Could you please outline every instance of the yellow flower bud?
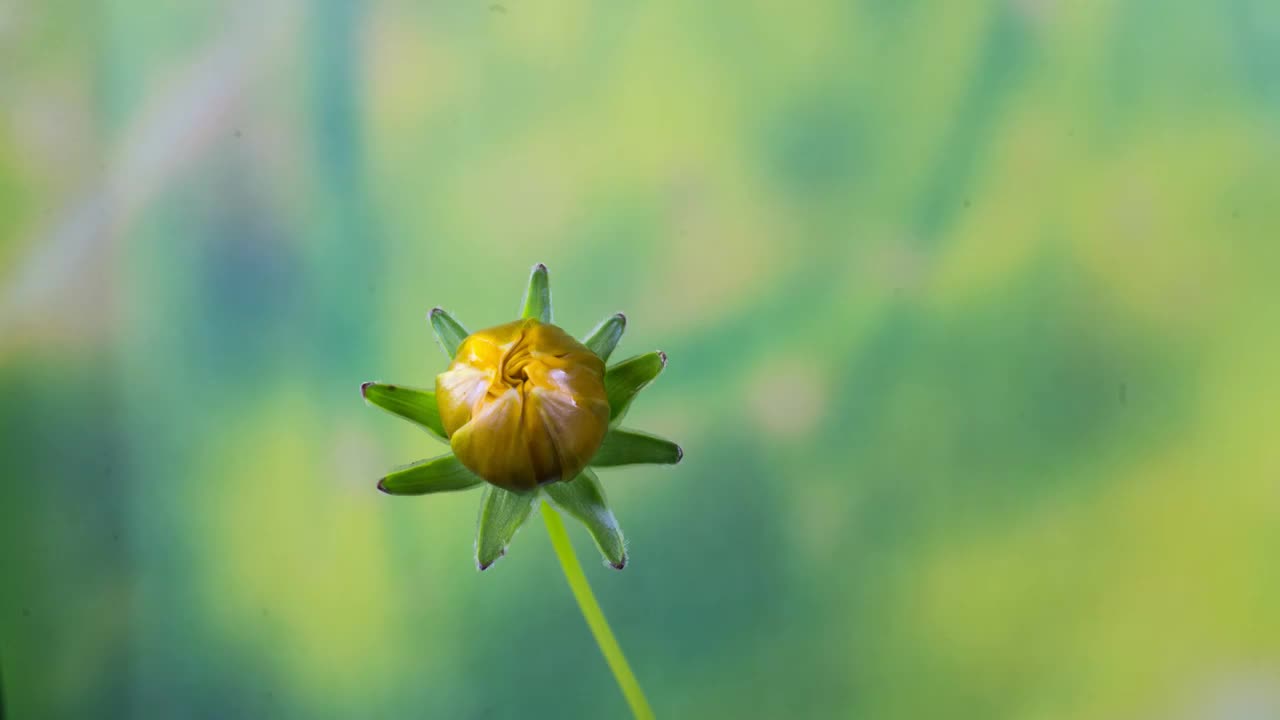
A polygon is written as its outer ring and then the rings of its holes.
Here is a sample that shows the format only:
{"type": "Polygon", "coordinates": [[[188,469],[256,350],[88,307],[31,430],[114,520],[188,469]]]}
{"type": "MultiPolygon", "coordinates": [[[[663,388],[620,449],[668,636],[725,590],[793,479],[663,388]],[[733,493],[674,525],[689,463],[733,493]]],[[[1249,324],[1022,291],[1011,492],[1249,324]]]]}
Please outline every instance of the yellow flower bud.
{"type": "Polygon", "coordinates": [[[436,394],[441,419],[456,457],[473,472],[490,483],[514,491],[531,490],[542,483],[574,479],[598,451],[608,428],[610,409],[603,382],[605,362],[557,326],[529,318],[471,333],[461,344],[450,367],[436,378],[436,394]]]}

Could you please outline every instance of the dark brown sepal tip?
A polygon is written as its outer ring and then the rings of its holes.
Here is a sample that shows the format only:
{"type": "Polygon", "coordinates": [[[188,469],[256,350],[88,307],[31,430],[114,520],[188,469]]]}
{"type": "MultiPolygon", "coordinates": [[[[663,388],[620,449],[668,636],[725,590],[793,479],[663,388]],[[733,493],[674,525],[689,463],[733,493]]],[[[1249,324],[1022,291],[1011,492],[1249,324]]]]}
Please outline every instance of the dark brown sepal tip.
{"type": "Polygon", "coordinates": [[[360,387],[362,397],[367,397],[367,388],[375,383],[371,381],[367,382],[363,382],[360,387]]]}

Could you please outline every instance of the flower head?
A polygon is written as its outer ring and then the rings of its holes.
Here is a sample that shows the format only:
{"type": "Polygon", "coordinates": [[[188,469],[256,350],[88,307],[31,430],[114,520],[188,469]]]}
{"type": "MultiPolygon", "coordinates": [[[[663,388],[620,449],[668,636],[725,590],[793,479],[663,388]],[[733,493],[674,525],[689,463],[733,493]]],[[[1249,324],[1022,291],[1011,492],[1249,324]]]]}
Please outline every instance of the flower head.
{"type": "Polygon", "coordinates": [[[434,391],[383,383],[364,383],[361,389],[366,401],[423,427],[451,445],[450,453],[406,466],[380,479],[377,488],[390,495],[421,495],[486,485],[477,535],[477,565],[483,570],[499,558],[538,500],[545,499],[585,524],[609,565],[621,569],[627,561],[624,540],[593,468],[645,463],[676,464],[683,458],[682,448],[668,440],[617,426],[638,393],[663,371],[668,357],[653,351],[605,367],[625,328],[626,318],[620,313],[605,319],[581,343],[552,323],[547,268],[539,263],[532,272],[521,319],[469,334],[446,310],[432,309],[429,321],[452,364],[436,378],[434,391]]]}
{"type": "Polygon", "coordinates": [[[608,427],[609,405],[604,386],[605,362],[558,327],[528,318],[473,333],[462,343],[450,368],[436,377],[436,393],[441,419],[454,453],[467,468],[494,485],[516,491],[530,490],[541,484],[575,478],[600,447],[608,427]]]}

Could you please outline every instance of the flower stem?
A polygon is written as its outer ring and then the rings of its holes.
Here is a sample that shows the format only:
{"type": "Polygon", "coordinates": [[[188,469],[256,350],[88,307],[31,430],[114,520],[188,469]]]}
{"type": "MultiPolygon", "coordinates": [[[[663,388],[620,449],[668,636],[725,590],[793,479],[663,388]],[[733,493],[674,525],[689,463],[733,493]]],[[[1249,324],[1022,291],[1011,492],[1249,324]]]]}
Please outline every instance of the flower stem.
{"type": "Polygon", "coordinates": [[[543,501],[541,510],[552,544],[571,590],[602,654],[611,670],[636,720],[653,720],[654,715],[592,591],[567,534],[559,513],[547,503],[543,501]]]}

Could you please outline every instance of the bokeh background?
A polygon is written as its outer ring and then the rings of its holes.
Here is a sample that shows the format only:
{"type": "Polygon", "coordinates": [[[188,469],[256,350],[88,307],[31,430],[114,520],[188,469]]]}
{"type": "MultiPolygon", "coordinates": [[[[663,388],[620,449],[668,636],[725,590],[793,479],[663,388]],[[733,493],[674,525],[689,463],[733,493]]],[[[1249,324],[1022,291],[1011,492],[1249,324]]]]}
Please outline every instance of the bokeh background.
{"type": "Polygon", "coordinates": [[[1280,5],[1272,0],[725,2],[542,0],[283,1],[7,0],[0,3],[0,674],[7,717],[618,718],[627,710],[572,601],[536,516],[496,567],[477,574],[471,557],[478,493],[405,500],[373,491],[385,469],[442,451],[431,437],[360,402],[358,384],[375,379],[429,386],[445,363],[424,318],[439,303],[475,329],[512,318],[531,263],[549,263],[559,323],[577,334],[619,309],[632,321],[617,357],[662,348],[673,360],[628,421],[683,442],[683,465],[601,473],[632,549],[626,571],[604,569],[581,528],[571,528],[598,594],[661,718],[1280,718],[1280,332],[1280,5]]]}

